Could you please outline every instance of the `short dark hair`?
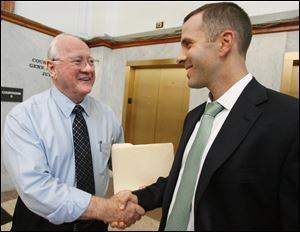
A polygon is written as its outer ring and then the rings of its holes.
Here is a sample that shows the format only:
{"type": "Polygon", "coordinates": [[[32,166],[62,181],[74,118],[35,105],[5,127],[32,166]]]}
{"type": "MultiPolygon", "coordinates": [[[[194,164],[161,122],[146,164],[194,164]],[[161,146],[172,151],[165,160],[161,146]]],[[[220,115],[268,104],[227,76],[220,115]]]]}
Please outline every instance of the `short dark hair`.
{"type": "Polygon", "coordinates": [[[247,13],[239,6],[233,3],[229,2],[222,2],[209,4],[204,5],[188,14],[184,19],[184,23],[190,18],[198,13],[203,12],[203,18],[202,16],[203,24],[203,28],[207,35],[207,39],[212,42],[216,40],[218,35],[227,29],[234,30],[237,34],[237,43],[240,54],[245,57],[252,38],[252,27],[250,19],[247,13]]]}

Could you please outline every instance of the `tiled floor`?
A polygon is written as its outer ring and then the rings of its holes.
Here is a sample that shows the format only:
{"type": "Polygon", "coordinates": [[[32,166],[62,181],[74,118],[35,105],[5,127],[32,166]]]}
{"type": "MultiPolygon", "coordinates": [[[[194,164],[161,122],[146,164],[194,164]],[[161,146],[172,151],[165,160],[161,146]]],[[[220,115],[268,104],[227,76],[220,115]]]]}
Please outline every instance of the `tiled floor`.
{"type": "MultiPolygon", "coordinates": [[[[5,210],[9,215],[13,215],[14,209],[16,203],[16,199],[12,200],[10,200],[3,202],[1,202],[1,208],[5,210]]],[[[1,231],[9,231],[11,227],[11,222],[8,222],[2,225],[2,222],[1,225],[1,231]]],[[[1,216],[2,218],[2,215],[1,216]]]]}
{"type": "MultiPolygon", "coordinates": [[[[11,216],[13,215],[14,209],[16,203],[16,199],[18,195],[16,191],[9,191],[7,192],[1,192],[1,208],[7,213],[11,216]]],[[[1,211],[1,231],[9,231],[11,227],[11,221],[6,223],[2,224],[2,219],[4,215],[3,216],[1,211]]]]}
{"type": "MultiPolygon", "coordinates": [[[[159,224],[160,210],[153,210],[155,211],[148,212],[141,220],[137,222],[133,225],[125,230],[126,231],[157,231],[159,226],[159,224]]],[[[13,215],[14,208],[16,203],[17,194],[14,190],[9,192],[5,192],[1,193],[1,208],[5,210],[8,214],[13,215]]],[[[1,231],[9,231],[11,227],[11,222],[1,225],[1,231]]],[[[109,231],[118,231],[117,229],[109,228],[109,231]]]]}
{"type": "Polygon", "coordinates": [[[16,191],[15,190],[11,190],[13,191],[1,192],[1,203],[9,200],[16,199],[18,195],[16,191]]]}

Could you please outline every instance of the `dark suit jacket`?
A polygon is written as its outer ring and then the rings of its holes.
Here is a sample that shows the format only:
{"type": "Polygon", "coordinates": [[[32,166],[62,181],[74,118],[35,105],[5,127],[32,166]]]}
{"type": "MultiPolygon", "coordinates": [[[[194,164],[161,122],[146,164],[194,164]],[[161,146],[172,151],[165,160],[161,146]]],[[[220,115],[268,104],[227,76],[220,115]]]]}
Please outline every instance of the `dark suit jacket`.
{"type": "MultiPolygon", "coordinates": [[[[196,191],[194,212],[195,230],[299,230],[299,126],[298,122],[299,112],[299,101],[294,98],[287,96],[266,88],[253,79],[246,87],[240,96],[229,114],[211,147],[205,160],[196,191]]],[[[183,132],[173,165],[167,178],[159,178],[157,182],[143,190],[135,192],[141,205],[147,210],[162,207],[162,215],[160,230],[164,230],[170,205],[180,169],[184,150],[197,122],[200,118],[204,111],[205,103],[190,111],[185,119],[183,132]]]]}

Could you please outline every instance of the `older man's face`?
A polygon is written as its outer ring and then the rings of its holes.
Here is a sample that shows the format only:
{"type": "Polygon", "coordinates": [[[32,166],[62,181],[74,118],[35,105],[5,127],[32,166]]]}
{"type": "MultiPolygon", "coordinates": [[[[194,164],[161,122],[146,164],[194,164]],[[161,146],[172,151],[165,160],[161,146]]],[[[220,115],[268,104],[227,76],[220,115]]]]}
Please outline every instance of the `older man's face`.
{"type": "Polygon", "coordinates": [[[67,37],[57,43],[58,58],[52,62],[53,67],[52,68],[53,72],[52,73],[53,81],[56,87],[67,96],[75,103],[80,103],[87,94],[91,92],[95,79],[95,69],[93,59],[91,56],[89,47],[85,43],[78,39],[73,37],[67,37]]]}

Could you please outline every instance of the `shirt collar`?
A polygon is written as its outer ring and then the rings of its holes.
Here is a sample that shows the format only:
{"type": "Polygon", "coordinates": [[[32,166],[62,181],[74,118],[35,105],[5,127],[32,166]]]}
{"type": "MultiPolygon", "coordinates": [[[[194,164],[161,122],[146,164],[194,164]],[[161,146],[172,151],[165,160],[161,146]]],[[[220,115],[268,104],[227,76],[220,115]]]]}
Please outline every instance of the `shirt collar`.
{"type": "MultiPolygon", "coordinates": [[[[230,111],[240,95],[243,91],[244,89],[247,85],[252,79],[252,74],[249,73],[237,82],[220,97],[217,101],[218,102],[226,109],[230,111]]],[[[211,103],[210,93],[207,102],[207,103],[211,103]]]]}
{"type": "MultiPolygon", "coordinates": [[[[54,85],[51,89],[51,94],[56,104],[66,117],[70,117],[74,108],[76,104],[72,101],[55,87],[54,85]]],[[[83,101],[80,104],[83,108],[85,112],[87,115],[88,117],[90,114],[90,110],[89,97],[85,97],[83,101]]]]}

